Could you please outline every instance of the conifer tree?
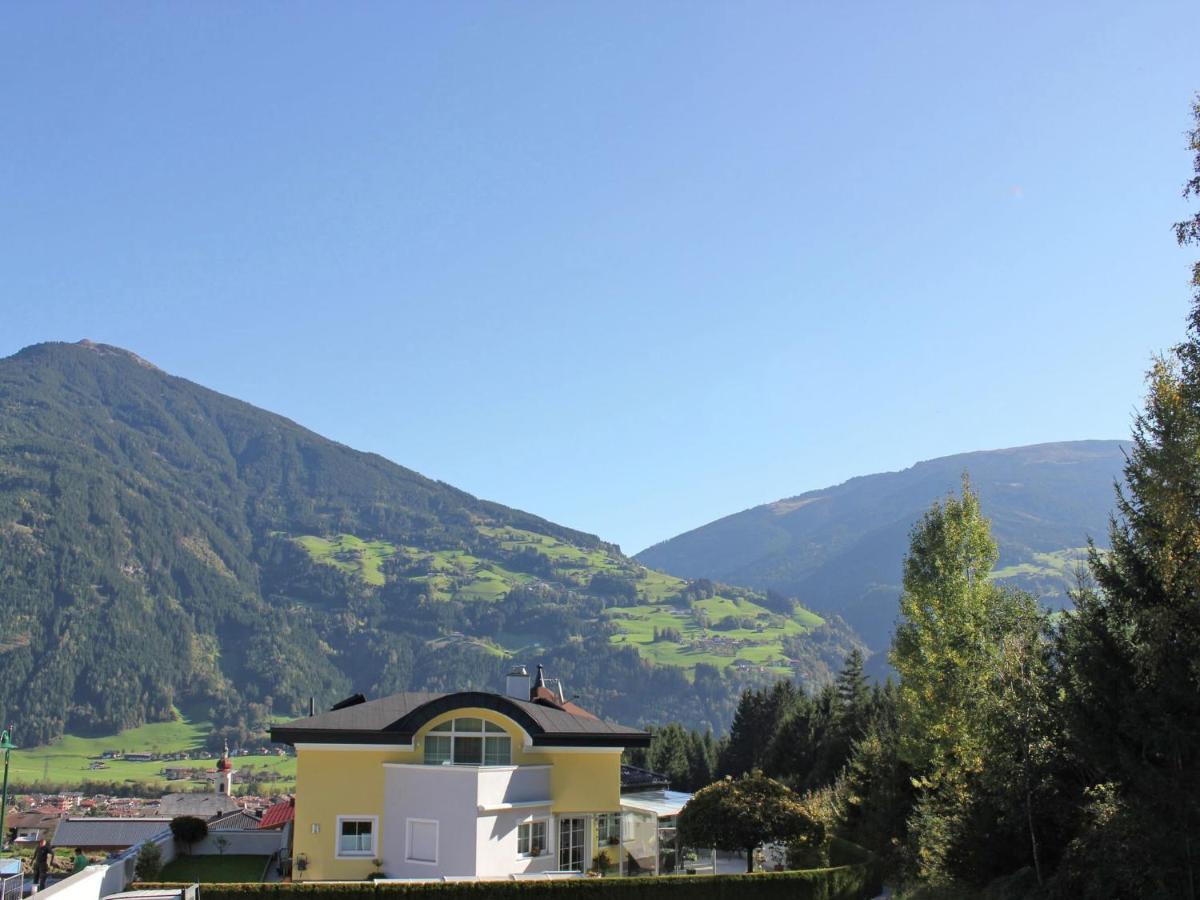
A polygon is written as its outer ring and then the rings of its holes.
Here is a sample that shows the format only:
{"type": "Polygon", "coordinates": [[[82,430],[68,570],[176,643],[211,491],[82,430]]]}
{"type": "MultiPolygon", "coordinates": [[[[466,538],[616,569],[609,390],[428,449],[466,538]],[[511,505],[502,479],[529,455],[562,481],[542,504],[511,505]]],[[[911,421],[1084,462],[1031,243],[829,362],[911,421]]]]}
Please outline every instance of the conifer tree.
{"type": "MultiPolygon", "coordinates": [[[[1118,832],[1142,836],[1140,865],[1154,870],[1170,895],[1196,898],[1200,853],[1200,664],[1196,653],[1200,643],[1200,262],[1192,270],[1196,293],[1185,341],[1155,362],[1149,374],[1145,408],[1135,421],[1132,447],[1124,470],[1125,485],[1117,488],[1117,512],[1110,525],[1111,553],[1091,548],[1089,566],[1097,586],[1078,591],[1075,611],[1064,626],[1062,647],[1073,748],[1093,778],[1091,796],[1103,798],[1112,826],[1092,828],[1076,842],[1079,856],[1107,861],[1112,855],[1077,845],[1113,840],[1118,832]]],[[[1190,134],[1196,175],[1185,184],[1184,197],[1200,197],[1200,94],[1194,103],[1195,128],[1190,134]]],[[[1200,244],[1200,215],[1176,225],[1179,244],[1200,244]]]]}

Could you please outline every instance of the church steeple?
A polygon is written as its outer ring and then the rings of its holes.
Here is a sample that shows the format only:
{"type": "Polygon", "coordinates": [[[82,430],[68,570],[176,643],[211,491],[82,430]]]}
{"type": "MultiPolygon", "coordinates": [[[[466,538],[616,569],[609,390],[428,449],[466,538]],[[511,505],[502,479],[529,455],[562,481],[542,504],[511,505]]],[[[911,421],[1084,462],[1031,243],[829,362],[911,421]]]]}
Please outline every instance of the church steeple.
{"type": "Polygon", "coordinates": [[[223,794],[231,797],[232,789],[233,770],[229,755],[228,741],[226,740],[224,744],[224,749],[222,757],[217,761],[217,790],[219,794],[223,794]]]}

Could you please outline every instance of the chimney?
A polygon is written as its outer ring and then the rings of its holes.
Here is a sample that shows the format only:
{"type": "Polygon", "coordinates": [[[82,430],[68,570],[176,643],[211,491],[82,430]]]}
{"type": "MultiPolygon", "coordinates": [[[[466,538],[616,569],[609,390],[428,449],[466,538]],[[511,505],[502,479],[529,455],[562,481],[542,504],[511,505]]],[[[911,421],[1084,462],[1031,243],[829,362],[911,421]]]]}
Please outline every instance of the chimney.
{"type": "Polygon", "coordinates": [[[533,685],[529,692],[529,699],[532,701],[548,701],[552,704],[559,705],[559,696],[548,684],[544,674],[544,669],[542,665],[538,665],[536,677],[533,685]]]}
{"type": "Polygon", "coordinates": [[[530,700],[529,676],[526,667],[522,665],[515,665],[506,678],[505,692],[507,696],[521,700],[530,700]]]}

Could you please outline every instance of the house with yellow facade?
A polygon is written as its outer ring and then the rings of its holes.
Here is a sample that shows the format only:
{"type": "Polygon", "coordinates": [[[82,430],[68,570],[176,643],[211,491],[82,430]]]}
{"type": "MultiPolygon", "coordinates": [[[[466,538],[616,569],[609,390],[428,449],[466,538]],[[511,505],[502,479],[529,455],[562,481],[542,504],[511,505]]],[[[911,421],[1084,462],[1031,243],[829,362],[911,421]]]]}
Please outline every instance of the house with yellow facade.
{"type": "Polygon", "coordinates": [[[368,702],[359,695],[327,711],[272,728],[272,739],[295,747],[297,760],[292,877],[306,881],[363,879],[379,871],[389,878],[518,877],[550,872],[583,872],[597,865],[615,872],[640,866],[625,845],[638,827],[623,804],[621,754],[626,747],[648,746],[650,737],[645,731],[601,720],[548,687],[540,665],[534,684],[521,666],[508,676],[505,692],[402,693],[368,702]]]}

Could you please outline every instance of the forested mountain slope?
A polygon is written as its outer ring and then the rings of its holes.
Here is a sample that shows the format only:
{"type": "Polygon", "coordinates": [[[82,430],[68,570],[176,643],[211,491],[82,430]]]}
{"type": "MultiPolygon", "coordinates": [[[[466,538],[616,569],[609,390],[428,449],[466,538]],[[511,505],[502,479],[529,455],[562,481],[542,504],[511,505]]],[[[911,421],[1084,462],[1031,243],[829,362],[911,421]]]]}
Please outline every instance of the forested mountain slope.
{"type": "Polygon", "coordinates": [[[1124,443],[1116,441],[1078,441],[961,454],[922,462],[902,471],[857,477],[835,487],[813,491],[731,515],[646,549],[635,557],[645,564],[686,578],[707,578],[797,596],[811,608],[838,613],[876,649],[885,648],[896,614],[902,562],[911,528],[931,503],[958,488],[963,471],[969,472],[1000,547],[999,578],[1035,592],[1053,606],[1065,602],[1065,587],[1089,537],[1106,545],[1107,518],[1113,504],[1113,482],[1121,473],[1124,443]]]}
{"type": "Polygon", "coordinates": [[[86,342],[32,346],[0,362],[0,721],[15,722],[24,745],[72,732],[108,731],[170,717],[179,706],[198,708],[246,736],[275,716],[299,713],[313,694],[324,705],[354,691],[376,694],[408,688],[496,687],[515,653],[521,662],[541,661],[597,710],[632,721],[678,720],[723,727],[736,692],[745,681],[792,670],[807,678],[825,678],[852,644],[846,630],[774,597],[653,573],[598,538],[465,493],[378,457],[334,443],[283,418],[167,374],[125,350],[86,342]]]}

